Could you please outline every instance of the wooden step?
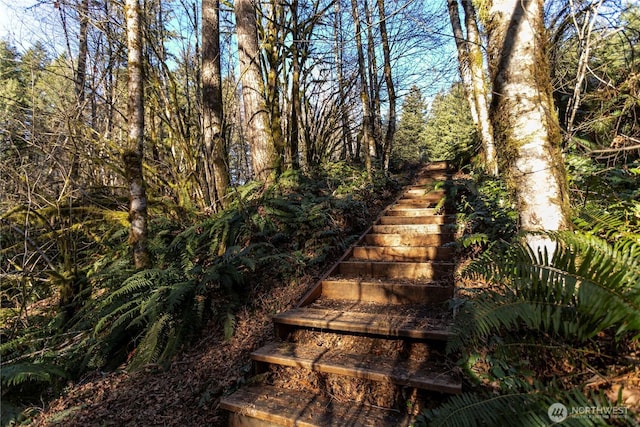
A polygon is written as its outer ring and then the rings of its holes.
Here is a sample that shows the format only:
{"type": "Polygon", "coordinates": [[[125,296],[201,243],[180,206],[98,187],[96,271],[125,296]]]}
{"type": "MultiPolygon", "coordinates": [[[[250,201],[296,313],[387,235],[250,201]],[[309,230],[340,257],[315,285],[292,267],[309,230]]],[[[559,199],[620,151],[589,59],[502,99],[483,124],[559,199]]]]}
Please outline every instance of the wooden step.
{"type": "Polygon", "coordinates": [[[420,172],[425,173],[423,172],[436,171],[444,171],[449,169],[449,164],[445,161],[436,161],[428,164],[422,167],[420,172]]]}
{"type": "Polygon", "coordinates": [[[329,278],[321,282],[321,296],[327,298],[355,301],[362,302],[362,301],[378,303],[399,304],[430,304],[443,302],[453,297],[453,288],[448,280],[442,283],[411,283],[388,280],[375,281],[358,278],[345,278],[337,279],[329,278]]]}
{"type": "Polygon", "coordinates": [[[431,207],[432,208],[436,206],[439,200],[434,200],[432,201],[419,199],[403,198],[397,201],[394,207],[415,208],[427,208],[431,207]]]}
{"type": "Polygon", "coordinates": [[[380,225],[399,225],[418,224],[416,225],[425,224],[453,224],[457,221],[455,215],[426,215],[418,216],[420,215],[409,216],[387,215],[379,218],[378,223],[380,225]]]}
{"type": "Polygon", "coordinates": [[[419,200],[432,202],[436,202],[440,200],[445,196],[439,192],[435,192],[428,190],[420,189],[422,190],[409,190],[402,194],[402,199],[415,199],[419,200]]]}
{"type": "Polygon", "coordinates": [[[390,359],[368,354],[348,354],[339,349],[331,349],[315,345],[304,345],[293,343],[271,343],[257,350],[251,354],[252,359],[257,362],[308,369],[317,372],[322,372],[382,382],[389,382],[400,385],[451,394],[459,394],[461,390],[461,382],[444,367],[434,362],[390,359]]]}
{"type": "Polygon", "coordinates": [[[384,426],[408,426],[410,420],[395,411],[368,405],[351,402],[342,403],[331,397],[307,391],[297,391],[278,388],[269,386],[245,387],[228,396],[221,399],[220,406],[223,410],[232,411],[229,422],[229,427],[271,427],[275,426],[302,427],[361,427],[384,426]]]}
{"type": "Polygon", "coordinates": [[[382,262],[360,261],[343,261],[337,265],[337,273],[344,276],[353,277],[370,277],[400,279],[425,280],[445,280],[452,277],[455,264],[443,262],[382,262]]]}
{"type": "Polygon", "coordinates": [[[451,247],[434,246],[426,247],[394,246],[358,246],[353,248],[352,259],[356,259],[374,261],[416,261],[421,262],[433,260],[451,260],[455,250],[451,247]]]}
{"type": "Polygon", "coordinates": [[[456,224],[395,224],[393,225],[373,225],[371,232],[374,234],[396,234],[415,235],[454,233],[456,229],[456,224]]]}
{"type": "Polygon", "coordinates": [[[386,216],[395,216],[408,217],[417,216],[421,217],[428,216],[439,216],[435,208],[421,207],[414,207],[399,205],[394,205],[394,206],[386,210],[385,213],[386,216]]]}
{"type": "Polygon", "coordinates": [[[424,317],[383,315],[372,313],[302,307],[278,314],[272,318],[277,325],[286,326],[282,328],[277,328],[277,335],[285,341],[291,326],[318,329],[325,331],[373,335],[391,339],[402,338],[409,338],[423,340],[438,340],[445,341],[451,336],[450,327],[438,319],[432,319],[424,317]]]}
{"type": "Polygon", "coordinates": [[[434,172],[427,175],[417,177],[414,181],[414,185],[427,185],[432,184],[436,182],[445,182],[451,179],[451,175],[443,173],[438,173],[434,172]]]}
{"type": "Polygon", "coordinates": [[[365,235],[364,239],[365,245],[378,246],[434,246],[441,245],[452,242],[456,239],[453,234],[434,234],[414,236],[398,234],[377,234],[373,233],[365,235]]]}
{"type": "Polygon", "coordinates": [[[414,194],[418,196],[430,196],[443,198],[446,194],[446,190],[442,189],[443,188],[435,189],[434,190],[433,185],[429,184],[415,184],[405,188],[407,189],[405,191],[403,194],[414,194]]]}

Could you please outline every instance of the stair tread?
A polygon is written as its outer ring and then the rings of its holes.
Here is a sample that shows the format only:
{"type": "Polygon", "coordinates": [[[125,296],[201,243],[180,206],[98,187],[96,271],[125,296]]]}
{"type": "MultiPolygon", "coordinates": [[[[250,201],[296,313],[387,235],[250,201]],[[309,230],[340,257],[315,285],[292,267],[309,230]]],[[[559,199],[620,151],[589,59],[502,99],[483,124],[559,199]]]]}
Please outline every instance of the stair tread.
{"type": "Polygon", "coordinates": [[[350,258],[349,260],[342,261],[339,265],[365,264],[378,265],[388,264],[393,265],[399,266],[400,268],[407,267],[424,267],[428,266],[443,267],[449,267],[454,268],[456,264],[454,262],[438,260],[432,261],[387,261],[371,260],[350,258]]]}
{"type": "Polygon", "coordinates": [[[416,279],[420,280],[443,279],[452,277],[455,266],[453,262],[435,261],[418,262],[410,261],[381,261],[359,260],[340,261],[335,271],[344,276],[356,276],[416,279]]]}
{"type": "Polygon", "coordinates": [[[344,278],[333,276],[331,278],[323,280],[321,284],[321,296],[326,298],[365,302],[392,304],[407,304],[418,303],[422,304],[443,302],[453,297],[452,280],[444,281],[424,280],[392,279],[376,280],[373,276],[366,281],[359,277],[344,278]]]}
{"type": "Polygon", "coordinates": [[[399,262],[404,261],[416,261],[421,262],[433,260],[448,260],[452,258],[454,254],[454,247],[436,246],[379,246],[367,245],[365,246],[357,246],[353,248],[352,259],[361,259],[375,261],[395,261],[399,262]]]}
{"type": "Polygon", "coordinates": [[[352,284],[367,284],[371,285],[404,286],[428,287],[435,288],[452,288],[451,281],[447,281],[431,280],[427,281],[406,279],[407,278],[376,278],[372,277],[364,278],[344,276],[337,275],[339,276],[331,276],[323,280],[322,283],[333,282],[345,285],[352,284]]]}
{"type": "Polygon", "coordinates": [[[268,386],[254,387],[242,388],[231,395],[223,398],[220,403],[221,408],[261,420],[287,426],[316,427],[355,427],[402,426],[409,425],[406,417],[394,411],[369,405],[348,402],[342,403],[332,397],[307,391],[290,390],[268,386]]]}
{"type": "Polygon", "coordinates": [[[400,233],[370,233],[365,236],[364,240],[368,245],[375,246],[438,246],[444,243],[452,242],[455,238],[455,233],[432,233],[428,235],[408,235],[400,233]],[[443,239],[448,239],[446,242],[432,243],[434,239],[438,239],[442,240],[443,239]],[[383,245],[375,243],[377,240],[390,242],[383,245]],[[415,242],[415,244],[406,243],[411,241],[415,242]]]}
{"type": "Polygon", "coordinates": [[[372,233],[377,234],[394,234],[413,233],[417,233],[440,234],[444,232],[452,233],[456,231],[457,225],[455,224],[393,224],[389,225],[372,225],[372,233]]]}
{"type": "Polygon", "coordinates": [[[354,354],[346,353],[339,349],[331,349],[315,345],[307,345],[287,342],[269,344],[255,351],[251,355],[253,360],[266,363],[309,369],[314,371],[384,382],[391,382],[396,384],[428,390],[454,394],[461,393],[461,381],[452,374],[446,371],[446,367],[431,361],[398,360],[370,354],[354,354]]]}
{"type": "Polygon", "coordinates": [[[440,317],[427,317],[423,316],[370,313],[346,310],[340,310],[324,308],[302,307],[285,312],[274,316],[274,322],[303,327],[308,327],[334,331],[380,335],[393,338],[403,337],[422,339],[446,340],[450,335],[450,322],[444,320],[440,317]]]}
{"type": "Polygon", "coordinates": [[[386,215],[381,217],[378,221],[378,225],[411,225],[454,224],[456,223],[456,219],[455,215],[413,215],[403,216],[393,214],[395,215],[386,215]]]}

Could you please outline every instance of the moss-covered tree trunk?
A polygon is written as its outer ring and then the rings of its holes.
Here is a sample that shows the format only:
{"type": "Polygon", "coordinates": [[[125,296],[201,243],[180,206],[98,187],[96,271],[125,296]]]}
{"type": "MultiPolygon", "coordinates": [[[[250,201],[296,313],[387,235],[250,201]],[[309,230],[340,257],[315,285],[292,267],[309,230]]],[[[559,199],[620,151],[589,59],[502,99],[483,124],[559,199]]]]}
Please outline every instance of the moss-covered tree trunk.
{"type": "Polygon", "coordinates": [[[225,205],[225,198],[229,185],[229,175],[227,163],[227,156],[223,134],[223,106],[220,53],[219,6],[219,0],[202,0],[202,78],[203,134],[205,157],[205,172],[209,202],[215,210],[220,207],[225,205]]]}
{"type": "Polygon", "coordinates": [[[489,115],[488,87],[487,83],[481,46],[480,34],[478,28],[475,10],[472,0],[463,0],[461,1],[465,14],[465,26],[467,34],[468,44],[468,58],[471,77],[473,96],[475,104],[475,109],[477,113],[477,125],[482,143],[486,171],[491,175],[495,176],[498,175],[498,168],[495,145],[492,126],[489,115]]]}
{"type": "Polygon", "coordinates": [[[238,47],[238,56],[240,64],[240,77],[246,127],[246,135],[251,151],[251,159],[254,178],[263,181],[267,181],[273,170],[275,159],[273,140],[269,131],[269,120],[265,100],[264,82],[260,64],[256,9],[252,0],[236,0],[234,4],[236,19],[238,47]]]}
{"type": "MultiPolygon", "coordinates": [[[[492,122],[502,170],[506,175],[510,188],[515,192],[521,228],[526,231],[556,230],[565,229],[569,226],[569,209],[566,177],[560,149],[561,137],[557,116],[554,112],[543,13],[544,0],[492,0],[486,25],[489,38],[489,61],[493,87],[493,97],[491,107],[492,122]]],[[[533,248],[554,250],[550,243],[532,236],[527,239],[533,248]]]]}
{"type": "Polygon", "coordinates": [[[130,223],[129,242],[133,250],[133,263],[138,270],[150,267],[150,259],[147,247],[147,202],[142,164],[143,158],[144,124],[143,56],[141,22],[141,10],[138,0],[126,0],[125,5],[126,28],[128,55],[128,145],[123,155],[125,174],[129,189],[129,217],[130,223]]]}

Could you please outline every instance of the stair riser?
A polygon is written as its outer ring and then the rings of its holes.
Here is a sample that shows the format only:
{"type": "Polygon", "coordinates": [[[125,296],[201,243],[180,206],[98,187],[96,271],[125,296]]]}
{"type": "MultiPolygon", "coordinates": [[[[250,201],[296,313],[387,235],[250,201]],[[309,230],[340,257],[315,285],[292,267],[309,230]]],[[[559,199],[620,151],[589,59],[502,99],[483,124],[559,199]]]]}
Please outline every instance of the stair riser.
{"type": "Polygon", "coordinates": [[[455,224],[411,224],[409,225],[374,225],[372,228],[372,233],[377,234],[393,234],[414,235],[418,235],[452,233],[455,231],[455,224]]]}
{"type": "Polygon", "coordinates": [[[322,283],[322,296],[326,298],[356,301],[360,302],[363,301],[377,303],[400,304],[412,304],[416,303],[429,304],[441,303],[453,297],[453,287],[420,285],[422,286],[410,285],[366,283],[346,283],[343,281],[333,281],[327,280],[322,283]]]}
{"type": "Polygon", "coordinates": [[[410,200],[430,202],[435,203],[439,201],[444,197],[440,194],[429,193],[424,190],[412,190],[403,194],[401,201],[402,200],[410,200]]]}
{"type": "Polygon", "coordinates": [[[426,208],[436,208],[438,200],[428,200],[418,199],[404,198],[396,201],[395,207],[400,208],[419,208],[417,209],[426,208]]]}
{"type": "Polygon", "coordinates": [[[398,262],[410,261],[421,262],[435,260],[451,260],[453,256],[454,252],[453,248],[445,247],[354,247],[352,258],[373,261],[400,261],[398,262]]]}
{"type": "Polygon", "coordinates": [[[338,273],[345,276],[352,277],[373,277],[395,279],[428,280],[445,280],[452,277],[452,266],[435,265],[428,263],[386,263],[382,262],[378,263],[360,262],[343,262],[338,265],[338,273]]]}
{"type": "Polygon", "coordinates": [[[375,246],[433,246],[446,244],[454,241],[454,234],[436,234],[416,236],[411,236],[396,234],[367,234],[364,239],[365,244],[375,246]]]}
{"type": "Polygon", "coordinates": [[[385,213],[386,217],[392,216],[396,217],[414,217],[435,216],[439,216],[434,208],[427,208],[421,207],[417,208],[408,206],[400,206],[396,205],[395,207],[388,209],[385,213]]]}
{"type": "Polygon", "coordinates": [[[401,216],[391,215],[381,217],[378,222],[379,225],[410,225],[449,224],[455,224],[455,216],[447,215],[448,216],[443,215],[413,216],[401,216]]]}

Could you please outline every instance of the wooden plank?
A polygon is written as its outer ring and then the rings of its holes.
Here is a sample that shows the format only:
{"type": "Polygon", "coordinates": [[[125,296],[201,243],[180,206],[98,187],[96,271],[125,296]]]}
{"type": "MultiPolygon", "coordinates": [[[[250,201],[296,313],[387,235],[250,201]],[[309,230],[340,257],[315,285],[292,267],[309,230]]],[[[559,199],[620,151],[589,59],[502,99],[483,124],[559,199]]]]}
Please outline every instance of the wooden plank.
{"type": "Polygon", "coordinates": [[[345,276],[390,278],[395,279],[428,280],[444,280],[452,277],[455,264],[442,262],[382,262],[360,261],[344,261],[338,265],[338,273],[345,276]]]}
{"type": "Polygon", "coordinates": [[[416,284],[408,283],[398,283],[391,281],[369,281],[358,278],[328,279],[322,281],[322,296],[330,299],[393,304],[430,304],[443,302],[453,297],[453,286],[445,286],[437,284],[432,285],[427,283],[416,284]]]}
{"type": "Polygon", "coordinates": [[[370,233],[363,238],[366,245],[379,246],[429,246],[440,245],[452,242],[456,239],[453,234],[438,234],[420,235],[416,236],[399,234],[380,234],[370,233]]]}
{"type": "Polygon", "coordinates": [[[361,246],[353,248],[353,259],[376,261],[416,261],[421,262],[433,260],[451,260],[454,254],[454,248],[450,247],[435,246],[425,247],[395,246],[361,246]]]}
{"type": "Polygon", "coordinates": [[[421,176],[420,176],[414,180],[414,185],[425,185],[432,184],[435,182],[444,182],[448,181],[452,178],[451,175],[444,173],[434,173],[436,172],[421,176]]]}
{"type": "Polygon", "coordinates": [[[403,194],[402,199],[412,199],[419,200],[423,201],[436,202],[440,200],[444,197],[443,194],[437,193],[429,192],[429,190],[408,190],[403,194]]]}
{"type": "Polygon", "coordinates": [[[436,162],[431,162],[421,168],[421,172],[430,171],[439,171],[448,170],[449,168],[448,162],[444,161],[434,161],[436,162]]]}
{"type": "Polygon", "coordinates": [[[437,200],[431,201],[419,199],[404,198],[398,200],[395,205],[395,206],[403,208],[427,208],[431,207],[432,208],[437,205],[437,200]]]}
{"type": "Polygon", "coordinates": [[[399,205],[395,205],[385,211],[385,217],[392,216],[410,217],[417,216],[439,216],[437,211],[433,208],[419,207],[415,207],[399,205]]]}
{"type": "Polygon", "coordinates": [[[419,362],[405,359],[389,359],[369,354],[347,354],[338,349],[329,349],[324,347],[291,343],[273,343],[259,349],[251,354],[252,359],[258,362],[308,369],[318,372],[322,372],[382,382],[389,382],[400,385],[451,394],[457,394],[461,392],[461,381],[446,371],[446,367],[432,362],[423,361],[419,362]]]}
{"type": "Polygon", "coordinates": [[[423,224],[455,224],[456,219],[456,215],[417,215],[409,216],[389,215],[381,217],[378,221],[378,224],[383,225],[403,225],[414,224],[418,225],[423,224]]]}
{"type": "Polygon", "coordinates": [[[406,187],[404,194],[411,194],[420,195],[425,196],[423,195],[442,198],[446,195],[446,190],[442,189],[433,189],[432,185],[426,184],[416,184],[406,187]]]}
{"type": "Polygon", "coordinates": [[[343,403],[329,397],[307,391],[289,390],[268,386],[260,387],[246,387],[221,400],[220,407],[235,414],[230,417],[229,427],[269,427],[273,426],[300,427],[368,427],[391,426],[409,426],[409,420],[407,416],[403,416],[394,411],[367,405],[351,402],[343,403]]]}
{"type": "Polygon", "coordinates": [[[424,340],[447,340],[451,335],[449,327],[439,320],[413,316],[397,316],[381,315],[377,313],[368,313],[303,307],[278,314],[273,317],[274,322],[284,325],[320,329],[324,331],[331,331],[351,333],[357,333],[380,336],[387,338],[410,338],[424,340]]]}
{"type": "Polygon", "coordinates": [[[396,224],[392,225],[374,225],[371,230],[373,234],[396,234],[415,235],[451,233],[455,232],[456,228],[456,224],[396,224]]]}

